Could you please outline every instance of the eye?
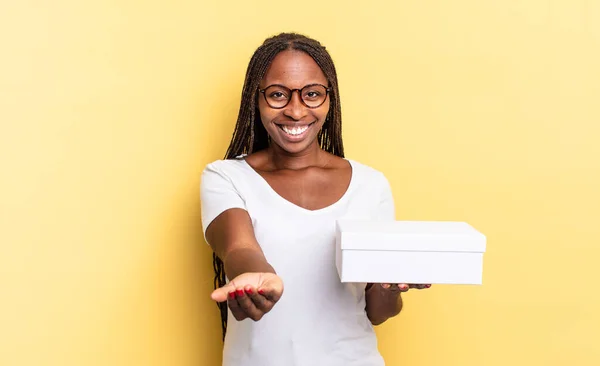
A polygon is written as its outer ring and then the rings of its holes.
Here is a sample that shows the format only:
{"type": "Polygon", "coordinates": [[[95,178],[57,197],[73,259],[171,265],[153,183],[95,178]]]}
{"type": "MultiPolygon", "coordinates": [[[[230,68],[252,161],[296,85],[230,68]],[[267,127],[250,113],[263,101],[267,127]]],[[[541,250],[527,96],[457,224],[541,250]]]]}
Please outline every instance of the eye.
{"type": "Polygon", "coordinates": [[[269,98],[276,99],[282,99],[287,98],[287,96],[284,92],[280,91],[274,91],[269,94],[269,98]]]}
{"type": "Polygon", "coordinates": [[[305,97],[312,99],[314,99],[320,97],[322,94],[318,91],[317,91],[312,90],[305,93],[305,97]]]}

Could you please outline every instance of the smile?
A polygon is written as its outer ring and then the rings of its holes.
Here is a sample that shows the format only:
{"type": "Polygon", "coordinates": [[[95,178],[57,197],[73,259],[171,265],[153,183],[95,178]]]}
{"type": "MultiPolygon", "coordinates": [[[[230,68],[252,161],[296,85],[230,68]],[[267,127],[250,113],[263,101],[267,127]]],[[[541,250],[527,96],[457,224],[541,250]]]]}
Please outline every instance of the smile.
{"type": "Polygon", "coordinates": [[[311,126],[315,123],[314,122],[312,123],[307,125],[301,126],[293,126],[278,125],[279,128],[287,134],[287,135],[296,137],[300,136],[306,132],[309,128],[311,126]]]}

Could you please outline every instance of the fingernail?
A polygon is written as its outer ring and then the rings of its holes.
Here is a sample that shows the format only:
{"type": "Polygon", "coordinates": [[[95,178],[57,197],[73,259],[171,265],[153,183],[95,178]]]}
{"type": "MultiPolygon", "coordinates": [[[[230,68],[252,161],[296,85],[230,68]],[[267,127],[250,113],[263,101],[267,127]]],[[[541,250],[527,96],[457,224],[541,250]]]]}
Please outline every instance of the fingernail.
{"type": "Polygon", "coordinates": [[[266,292],[262,289],[259,289],[258,292],[259,294],[264,295],[265,293],[266,292]]]}
{"type": "Polygon", "coordinates": [[[229,292],[229,294],[228,294],[230,299],[235,299],[235,292],[229,292]]]}
{"type": "Polygon", "coordinates": [[[244,295],[244,291],[243,289],[240,289],[236,290],[237,297],[238,296],[242,296],[244,295]]]}
{"type": "Polygon", "coordinates": [[[249,289],[246,289],[246,293],[249,295],[253,295],[253,290],[251,288],[247,288],[249,289]]]}
{"type": "Polygon", "coordinates": [[[431,284],[428,284],[424,287],[429,288],[431,287],[431,284]]]}
{"type": "Polygon", "coordinates": [[[408,288],[408,286],[404,284],[403,284],[398,287],[403,290],[404,290],[408,288]]]}

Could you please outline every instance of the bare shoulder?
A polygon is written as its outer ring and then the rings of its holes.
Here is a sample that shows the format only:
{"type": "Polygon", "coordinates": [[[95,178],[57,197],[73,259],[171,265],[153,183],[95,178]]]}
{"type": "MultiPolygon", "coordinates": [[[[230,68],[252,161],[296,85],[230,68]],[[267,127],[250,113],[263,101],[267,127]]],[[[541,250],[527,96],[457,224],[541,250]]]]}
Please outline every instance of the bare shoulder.
{"type": "Polygon", "coordinates": [[[269,163],[269,157],[267,152],[266,149],[265,150],[261,150],[246,156],[245,157],[246,162],[252,167],[257,170],[265,170],[269,163]]]}
{"type": "Polygon", "coordinates": [[[327,168],[335,170],[349,171],[353,168],[348,160],[330,153],[327,153],[327,157],[328,159],[327,164],[327,168]]]}

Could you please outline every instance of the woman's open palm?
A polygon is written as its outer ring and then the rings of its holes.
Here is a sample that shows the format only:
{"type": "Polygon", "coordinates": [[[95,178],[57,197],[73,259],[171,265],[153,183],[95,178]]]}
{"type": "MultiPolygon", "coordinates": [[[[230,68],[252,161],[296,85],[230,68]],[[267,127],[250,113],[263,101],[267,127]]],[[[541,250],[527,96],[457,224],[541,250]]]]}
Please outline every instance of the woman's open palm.
{"type": "Polygon", "coordinates": [[[224,286],[213,291],[211,298],[215,301],[220,302],[227,301],[230,309],[235,318],[239,321],[246,318],[250,318],[255,321],[260,320],[266,313],[270,311],[283,294],[283,283],[280,277],[273,273],[244,273],[231,280],[224,286]]]}

